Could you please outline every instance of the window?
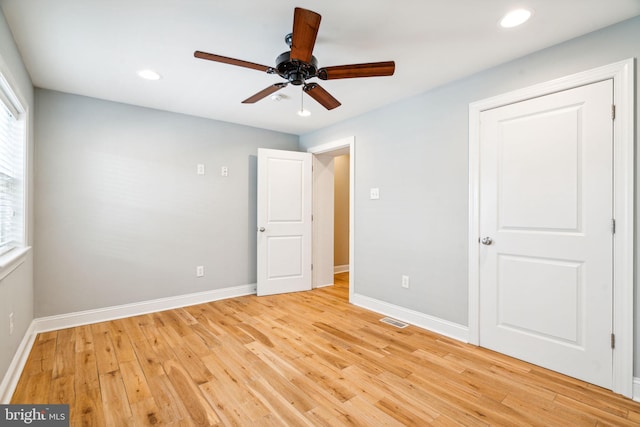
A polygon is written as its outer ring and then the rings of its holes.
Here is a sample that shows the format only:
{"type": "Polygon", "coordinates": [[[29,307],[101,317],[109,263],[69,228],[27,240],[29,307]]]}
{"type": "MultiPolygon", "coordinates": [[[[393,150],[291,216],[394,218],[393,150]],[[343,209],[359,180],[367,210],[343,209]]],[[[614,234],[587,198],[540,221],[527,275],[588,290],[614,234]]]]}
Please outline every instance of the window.
{"type": "Polygon", "coordinates": [[[15,94],[4,77],[0,73],[0,256],[16,248],[24,247],[25,241],[25,158],[26,136],[25,128],[26,116],[25,111],[15,94]]]}

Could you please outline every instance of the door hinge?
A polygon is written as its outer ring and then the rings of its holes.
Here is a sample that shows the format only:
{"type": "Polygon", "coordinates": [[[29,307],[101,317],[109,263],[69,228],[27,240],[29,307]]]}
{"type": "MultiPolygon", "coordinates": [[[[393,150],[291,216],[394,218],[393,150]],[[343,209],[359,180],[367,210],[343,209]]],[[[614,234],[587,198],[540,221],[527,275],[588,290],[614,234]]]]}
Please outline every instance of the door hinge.
{"type": "Polygon", "coordinates": [[[612,234],[615,234],[616,232],[616,223],[615,219],[612,219],[611,222],[611,230],[612,234]]]}
{"type": "Polygon", "coordinates": [[[311,269],[313,272],[313,264],[311,264],[311,269]]]}
{"type": "Polygon", "coordinates": [[[616,105],[614,104],[612,104],[611,109],[611,116],[612,120],[615,120],[616,114],[616,105]]]}
{"type": "Polygon", "coordinates": [[[615,349],[615,334],[612,333],[611,336],[611,348],[614,349],[615,349]]]}

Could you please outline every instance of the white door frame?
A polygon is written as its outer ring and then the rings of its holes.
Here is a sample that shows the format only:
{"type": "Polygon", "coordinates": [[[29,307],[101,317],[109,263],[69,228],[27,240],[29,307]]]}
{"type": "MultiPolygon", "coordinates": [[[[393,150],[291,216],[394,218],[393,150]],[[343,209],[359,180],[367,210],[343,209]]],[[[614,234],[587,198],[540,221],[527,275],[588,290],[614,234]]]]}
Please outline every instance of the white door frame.
{"type": "Polygon", "coordinates": [[[469,104],[469,218],[468,265],[469,279],[468,310],[468,342],[479,346],[479,297],[480,293],[479,268],[479,181],[480,115],[483,111],[568,89],[593,83],[607,79],[613,79],[615,111],[614,130],[614,194],[613,207],[616,229],[613,245],[614,258],[613,263],[613,331],[616,337],[613,358],[612,391],[633,398],[634,314],[634,246],[634,181],[635,177],[634,160],[634,104],[635,90],[634,83],[635,69],[634,58],[525,88],[469,104]]]}
{"type": "MultiPolygon", "coordinates": [[[[355,137],[351,136],[342,139],[311,147],[306,151],[315,155],[320,154],[327,153],[348,148],[350,156],[349,187],[349,267],[349,301],[351,302],[353,297],[355,286],[355,258],[354,253],[355,227],[354,223],[355,213],[354,207],[355,189],[355,159],[356,155],[355,150],[355,137]]],[[[313,262],[316,263],[316,255],[314,251],[312,255],[313,262]]],[[[317,232],[314,226],[313,233],[317,232]]],[[[315,213],[316,208],[314,205],[313,209],[315,213]]]]}

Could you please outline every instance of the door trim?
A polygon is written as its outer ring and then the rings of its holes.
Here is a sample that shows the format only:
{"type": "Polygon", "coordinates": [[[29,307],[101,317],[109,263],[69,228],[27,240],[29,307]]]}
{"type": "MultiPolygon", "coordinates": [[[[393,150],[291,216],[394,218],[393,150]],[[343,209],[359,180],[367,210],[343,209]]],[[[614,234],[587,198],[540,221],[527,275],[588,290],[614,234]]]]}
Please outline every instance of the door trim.
{"type": "Polygon", "coordinates": [[[634,315],[634,286],[633,282],[634,250],[634,181],[635,177],[634,158],[634,103],[635,89],[634,85],[635,67],[634,58],[626,60],[475,102],[469,105],[469,197],[468,284],[469,343],[479,345],[479,304],[480,300],[479,259],[479,169],[480,115],[483,111],[612,78],[614,82],[614,102],[616,106],[613,141],[614,145],[614,191],[613,209],[616,222],[616,232],[613,244],[613,331],[616,336],[616,347],[613,353],[612,390],[629,398],[633,397],[634,315]]]}
{"type": "MultiPolygon", "coordinates": [[[[355,159],[356,155],[355,148],[355,136],[351,136],[341,139],[311,147],[306,150],[314,155],[327,153],[348,148],[350,156],[349,187],[349,279],[349,302],[352,302],[355,288],[355,242],[355,205],[354,201],[355,195],[355,159]]],[[[316,254],[312,252],[312,260],[315,261],[316,254]]],[[[314,226],[313,233],[316,232],[314,226]]]]}

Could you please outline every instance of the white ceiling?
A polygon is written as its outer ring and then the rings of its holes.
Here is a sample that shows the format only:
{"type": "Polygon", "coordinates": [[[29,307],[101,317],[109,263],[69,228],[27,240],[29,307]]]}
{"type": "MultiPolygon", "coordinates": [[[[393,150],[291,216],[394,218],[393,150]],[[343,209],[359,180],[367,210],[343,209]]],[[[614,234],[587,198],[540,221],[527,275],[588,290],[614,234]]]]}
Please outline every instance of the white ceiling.
{"type": "Polygon", "coordinates": [[[510,60],[640,14],[640,0],[344,0],[273,0],[0,0],[0,4],[35,86],[49,89],[297,134],[310,132],[510,60]],[[196,59],[192,52],[199,50],[271,66],[279,54],[288,50],[283,38],[292,29],[293,9],[298,5],[323,15],[314,52],[321,66],[396,60],[395,76],[325,81],[319,83],[343,104],[329,112],[305,94],[304,104],[313,114],[306,118],[297,116],[301,98],[300,87],[291,85],[279,92],[287,97],[279,102],[266,98],[253,105],[241,104],[241,100],[282,79],[259,71],[196,59]],[[523,26],[508,30],[499,28],[497,23],[505,12],[522,5],[534,9],[533,18],[523,26]],[[162,74],[162,80],[153,82],[140,79],[135,72],[146,67],[162,74]]]}

